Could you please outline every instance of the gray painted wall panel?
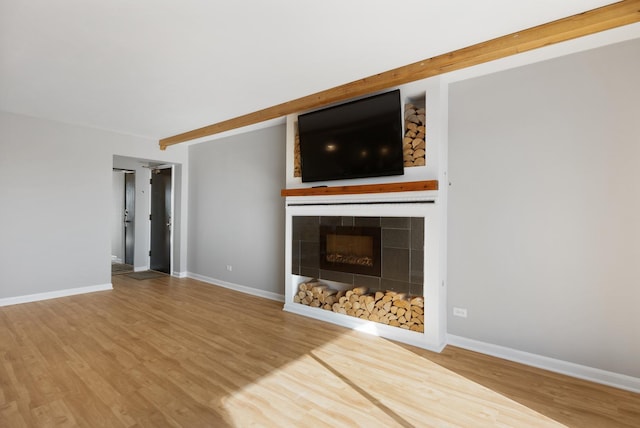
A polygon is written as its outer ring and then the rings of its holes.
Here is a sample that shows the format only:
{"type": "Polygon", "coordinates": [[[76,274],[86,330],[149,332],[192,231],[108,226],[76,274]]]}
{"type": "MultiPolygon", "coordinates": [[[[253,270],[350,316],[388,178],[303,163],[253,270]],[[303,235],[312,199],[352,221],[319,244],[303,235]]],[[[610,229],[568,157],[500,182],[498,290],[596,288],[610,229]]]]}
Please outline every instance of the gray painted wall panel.
{"type": "Polygon", "coordinates": [[[279,192],[285,185],[285,127],[280,125],[189,147],[190,171],[189,216],[189,245],[188,272],[207,277],[278,294],[284,294],[284,201],[279,192]],[[231,272],[226,269],[227,264],[233,267],[231,272]]]}
{"type": "Polygon", "coordinates": [[[450,85],[449,162],[449,254],[448,331],[452,334],[632,376],[640,377],[640,262],[640,167],[640,78],[640,40],[636,40],[456,83],[450,85]],[[451,316],[453,306],[468,308],[468,319],[451,316]]]}
{"type": "Polygon", "coordinates": [[[10,297],[110,283],[112,176],[111,154],[106,146],[85,141],[79,128],[61,126],[52,122],[39,121],[23,117],[3,114],[0,118],[0,197],[2,204],[0,219],[0,297],[10,297]]]}
{"type": "Polygon", "coordinates": [[[7,113],[0,111],[0,219],[0,299],[17,297],[83,287],[100,286],[110,283],[111,238],[113,190],[112,175],[113,155],[121,155],[186,164],[187,147],[177,147],[163,152],[158,149],[157,141],[7,113]]]}

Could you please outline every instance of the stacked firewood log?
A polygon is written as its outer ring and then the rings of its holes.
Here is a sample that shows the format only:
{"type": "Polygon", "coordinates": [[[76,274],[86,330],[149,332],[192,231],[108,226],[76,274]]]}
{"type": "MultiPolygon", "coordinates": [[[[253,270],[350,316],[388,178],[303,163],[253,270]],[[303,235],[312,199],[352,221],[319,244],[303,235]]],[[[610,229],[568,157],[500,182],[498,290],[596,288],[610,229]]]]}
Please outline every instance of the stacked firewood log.
{"type": "Polygon", "coordinates": [[[406,104],[404,117],[405,119],[405,130],[403,142],[404,167],[421,166],[426,165],[426,159],[425,155],[426,145],[425,141],[426,129],[425,108],[419,108],[412,104],[406,104]]]}
{"type": "Polygon", "coordinates": [[[294,177],[301,177],[301,169],[300,146],[300,142],[299,136],[296,129],[294,145],[294,177]]]}
{"type": "Polygon", "coordinates": [[[418,332],[424,332],[424,298],[420,296],[411,298],[405,294],[392,291],[368,293],[367,287],[357,287],[347,290],[336,290],[314,279],[309,281],[301,283],[297,293],[294,297],[294,302],[335,312],[418,332]]]}

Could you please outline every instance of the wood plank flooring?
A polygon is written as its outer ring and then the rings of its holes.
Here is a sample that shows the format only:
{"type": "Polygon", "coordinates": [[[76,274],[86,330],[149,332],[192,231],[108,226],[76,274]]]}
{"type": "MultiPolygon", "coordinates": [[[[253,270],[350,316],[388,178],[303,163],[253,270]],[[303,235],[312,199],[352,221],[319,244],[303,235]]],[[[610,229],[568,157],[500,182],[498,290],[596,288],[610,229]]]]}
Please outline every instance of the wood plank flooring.
{"type": "Polygon", "coordinates": [[[518,427],[640,427],[640,394],[630,393],[450,347],[438,354],[284,312],[280,303],[254,297],[188,279],[165,278],[137,281],[122,275],[113,277],[114,290],[0,308],[0,427],[249,427],[466,427],[489,426],[518,427]]]}

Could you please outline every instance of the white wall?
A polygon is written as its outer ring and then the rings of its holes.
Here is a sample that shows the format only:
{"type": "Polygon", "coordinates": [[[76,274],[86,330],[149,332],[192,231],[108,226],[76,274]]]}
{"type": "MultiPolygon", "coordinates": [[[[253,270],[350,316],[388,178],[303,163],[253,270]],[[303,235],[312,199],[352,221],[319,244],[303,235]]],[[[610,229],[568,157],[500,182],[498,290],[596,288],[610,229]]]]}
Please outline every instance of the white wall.
{"type": "Polygon", "coordinates": [[[456,83],[450,85],[449,148],[449,246],[448,329],[451,334],[640,378],[640,263],[640,167],[640,78],[640,40],[636,40],[456,83]],[[453,307],[468,308],[468,319],[450,316],[453,307]]]}
{"type": "MultiPolygon", "coordinates": [[[[156,141],[147,139],[0,112],[0,200],[2,204],[0,215],[0,299],[84,287],[110,284],[111,235],[112,171],[114,154],[182,163],[184,167],[187,163],[187,147],[178,147],[160,151],[156,141]]],[[[184,247],[179,258],[187,258],[184,247]]]]}
{"type": "Polygon", "coordinates": [[[284,202],[279,193],[285,183],[285,129],[284,124],[189,147],[190,166],[189,221],[189,254],[188,269],[190,274],[277,294],[284,295],[284,202]],[[227,264],[233,267],[231,272],[226,269],[227,264]]]}

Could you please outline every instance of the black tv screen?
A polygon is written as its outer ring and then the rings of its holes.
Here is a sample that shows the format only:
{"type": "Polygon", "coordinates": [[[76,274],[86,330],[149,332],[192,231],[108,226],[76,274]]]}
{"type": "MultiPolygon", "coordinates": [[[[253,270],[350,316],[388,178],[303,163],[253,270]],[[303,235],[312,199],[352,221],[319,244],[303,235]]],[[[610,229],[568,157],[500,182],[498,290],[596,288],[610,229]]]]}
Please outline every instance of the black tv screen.
{"type": "Polygon", "coordinates": [[[402,117],[399,90],[389,92],[300,115],[298,119],[298,130],[300,143],[302,182],[309,182],[393,175],[404,175],[402,143],[402,117]]]}

